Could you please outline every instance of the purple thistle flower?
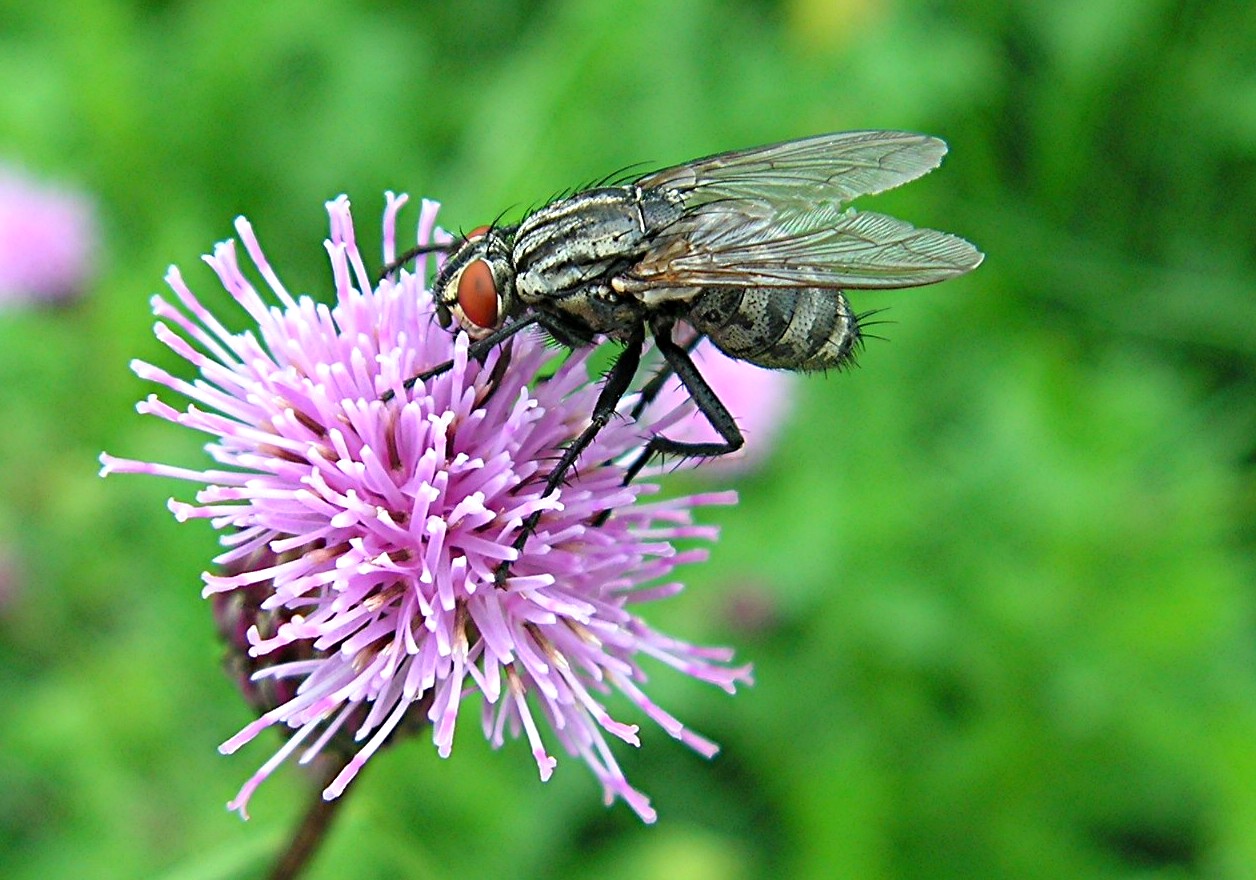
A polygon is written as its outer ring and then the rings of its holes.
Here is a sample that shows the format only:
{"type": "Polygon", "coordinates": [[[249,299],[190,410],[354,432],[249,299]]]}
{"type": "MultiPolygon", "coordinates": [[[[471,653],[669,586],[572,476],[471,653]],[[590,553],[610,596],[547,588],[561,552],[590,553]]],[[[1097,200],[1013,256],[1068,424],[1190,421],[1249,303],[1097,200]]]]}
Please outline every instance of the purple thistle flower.
{"type": "MultiPolygon", "coordinates": [[[[223,533],[222,574],[204,574],[206,596],[237,596],[245,613],[251,681],[284,683],[268,692],[264,714],[220,747],[230,754],[273,724],[288,728],[291,737],[228,804],[245,816],[249,795],[280,763],[304,745],[301,762],[313,760],[335,736],[352,733],[353,754],[323,795],[335,799],[413,709],[429,719],[439,754],[449,756],[461,703],[479,692],[484,733],[495,746],[525,735],[544,781],[556,766],[544,743],[549,735],[589,764],[603,785],[607,803],[620,796],[648,823],[656,818],[647,798],[628,784],[610,749],[606,734],[637,745],[637,727],[612,718],[602,696],[617,690],[666,731],[706,757],[718,750],[645,696],[639,658],[644,655],[729,691],[750,680],[749,667],[732,667],[730,650],[696,647],[654,631],[632,609],[674,594],[683,586],[668,579],[676,566],[705,559],[705,549],[675,549],[676,539],[714,540],[716,530],[691,524],[694,507],[734,502],[733,492],[644,502],[658,487],[648,482],[623,487],[620,460],[630,460],[652,428],[618,419],[601,432],[561,491],[542,498],[545,475],[564,445],[587,424],[598,389],[589,381],[584,354],[572,355],[545,381],[536,374],[555,354],[537,339],[521,336],[480,364],[467,358],[467,340],[435,325],[424,266],[376,284],[356,247],[348,200],[329,202],[335,306],[291,297],[269,265],[247,221],[237,219],[238,238],[280,305],[269,307],[240,270],[233,241],[220,244],[206,260],[229,292],[257,323],[258,332],[231,333],[202,306],[173,266],[166,279],[182,308],[155,296],[156,336],[200,371],[200,380],[188,382],[144,362],[133,362],[133,371],[194,401],[181,411],[150,395],[137,409],[210,435],[207,451],[222,468],[202,471],[102,456],[102,473],[143,473],[202,482],[195,504],[170,501],[177,519],[208,518],[223,533]],[[545,512],[521,553],[511,548],[524,520],[536,509],[545,512]],[[405,380],[452,357],[453,369],[407,390],[405,380]],[[512,562],[509,581],[496,587],[493,572],[504,559],[512,562]]],[[[384,219],[384,261],[396,254],[395,221],[405,198],[389,194],[384,219]]],[[[437,205],[423,203],[418,242],[432,240],[437,205]]],[[[240,615],[223,614],[220,625],[239,625],[240,615]]]]}
{"type": "Polygon", "coordinates": [[[0,166],[0,305],[62,301],[80,293],[92,272],[98,237],[93,205],[85,195],[40,183],[9,167],[0,166]]]}

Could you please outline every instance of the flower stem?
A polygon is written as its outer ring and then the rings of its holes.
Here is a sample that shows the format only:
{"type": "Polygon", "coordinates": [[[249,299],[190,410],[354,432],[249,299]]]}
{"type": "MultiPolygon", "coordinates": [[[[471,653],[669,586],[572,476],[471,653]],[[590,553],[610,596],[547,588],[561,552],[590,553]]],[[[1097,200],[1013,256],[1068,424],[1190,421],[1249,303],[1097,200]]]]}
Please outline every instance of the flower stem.
{"type": "Polygon", "coordinates": [[[269,880],[296,880],[301,874],[326,838],[332,822],[345,798],[344,794],[330,801],[324,800],[322,792],[342,769],[342,762],[324,758],[317,760],[316,776],[309,805],[288,846],[275,863],[268,876],[269,880]]]}

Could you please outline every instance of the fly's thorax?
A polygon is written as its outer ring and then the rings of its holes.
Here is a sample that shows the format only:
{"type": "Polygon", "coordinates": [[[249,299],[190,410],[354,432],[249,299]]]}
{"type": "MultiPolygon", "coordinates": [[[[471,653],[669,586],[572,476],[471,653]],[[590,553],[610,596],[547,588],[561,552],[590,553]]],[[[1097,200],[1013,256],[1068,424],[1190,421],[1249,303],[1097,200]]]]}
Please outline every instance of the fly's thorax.
{"type": "Polygon", "coordinates": [[[786,288],[736,287],[719,287],[706,289],[692,300],[688,320],[698,331],[707,335],[720,350],[731,357],[766,367],[804,371],[840,368],[849,364],[860,338],[858,319],[843,294],[837,290],[813,287],[786,288]]]}
{"type": "Polygon", "coordinates": [[[637,299],[623,295],[605,282],[588,283],[560,296],[548,296],[536,308],[546,313],[552,321],[563,325],[571,335],[592,342],[595,337],[600,335],[615,339],[624,339],[646,318],[646,311],[637,299]]]}
{"type": "Polygon", "coordinates": [[[500,229],[482,227],[471,232],[460,246],[450,254],[434,281],[432,291],[439,323],[446,328],[456,324],[474,338],[482,338],[500,326],[513,312],[515,304],[515,273],[511,260],[510,243],[500,229]]]}
{"type": "Polygon", "coordinates": [[[517,229],[512,254],[517,273],[517,288],[520,299],[531,306],[566,297],[583,287],[607,283],[616,274],[632,266],[645,253],[655,235],[679,218],[683,207],[675,193],[630,186],[591,189],[552,203],[529,215],[517,229]]]}

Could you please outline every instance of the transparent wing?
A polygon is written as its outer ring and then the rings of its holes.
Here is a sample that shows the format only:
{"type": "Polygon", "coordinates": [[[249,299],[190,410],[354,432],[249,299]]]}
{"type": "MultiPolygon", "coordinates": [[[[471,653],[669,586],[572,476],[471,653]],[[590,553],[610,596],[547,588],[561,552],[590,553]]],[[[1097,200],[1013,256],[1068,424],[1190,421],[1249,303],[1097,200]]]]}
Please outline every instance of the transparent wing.
{"type": "Polygon", "coordinates": [[[800,217],[789,211],[774,211],[770,206],[726,203],[682,217],[616,285],[627,291],[677,287],[677,296],[690,295],[682,288],[712,285],[735,286],[812,286],[830,288],[899,288],[930,284],[968,272],[979,265],[984,256],[966,240],[937,230],[916,228],[910,224],[882,214],[849,210],[844,212],[804,211],[800,217]],[[823,225],[816,229],[815,220],[822,215],[823,225]]]}
{"type": "Polygon", "coordinates": [[[722,153],[649,174],[636,182],[643,187],[664,187],[681,193],[687,209],[722,200],[745,200],[804,205],[828,204],[834,208],[859,196],[882,192],[917,178],[937,167],[948,149],[942,140],[924,135],[891,131],[860,131],[828,134],[743,150],[722,153]]]}
{"type": "Polygon", "coordinates": [[[898,288],[934,283],[967,272],[979,265],[983,255],[963,239],[938,231],[918,228],[886,215],[845,209],[845,204],[858,196],[877,194],[922,176],[938,166],[947,149],[944,141],[924,135],[891,131],[864,131],[829,134],[712,156],[650,174],[637,182],[642,187],[662,187],[679,193],[685,206],[681,218],[656,234],[652,249],[616,284],[626,291],[677,288],[677,296],[689,295],[682,288],[707,285],[754,286],[815,286],[833,288],[898,288]]]}

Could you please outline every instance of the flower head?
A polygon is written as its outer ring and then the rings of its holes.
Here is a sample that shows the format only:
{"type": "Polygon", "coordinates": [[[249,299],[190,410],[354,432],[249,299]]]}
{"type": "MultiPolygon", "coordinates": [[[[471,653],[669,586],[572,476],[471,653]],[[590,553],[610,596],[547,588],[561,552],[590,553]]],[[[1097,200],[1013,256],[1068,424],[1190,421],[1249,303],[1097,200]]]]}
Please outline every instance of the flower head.
{"type": "MultiPolygon", "coordinates": [[[[729,667],[730,651],[695,647],[652,630],[633,608],[677,593],[681,585],[667,579],[678,565],[704,559],[704,549],[676,549],[676,539],[713,539],[713,529],[692,525],[693,507],[732,502],[731,492],[646,502],[655,484],[622,485],[620,461],[641,448],[644,427],[618,419],[600,433],[562,489],[543,497],[545,477],[563,446],[587,424],[596,396],[582,354],[570,357],[543,379],[538,375],[555,354],[538,340],[521,335],[479,363],[467,356],[467,340],[434,324],[424,265],[376,285],[356,247],[348,202],[343,197],[328,204],[332,229],[328,243],[337,301],[330,307],[287,293],[243,218],[235,223],[241,244],[280,305],[268,305],[240,270],[232,241],[219,245],[207,261],[259,330],[233,334],[205,309],[173,267],[166,278],[181,307],[154,297],[158,337],[201,373],[192,383],[143,362],[132,364],[136,373],[192,400],[182,411],[151,395],[138,409],[210,435],[207,449],[221,468],[194,470],[102,456],[103,472],[145,473],[202,482],[194,503],[170,502],[177,518],[208,518],[222,532],[221,573],[205,575],[205,595],[238,598],[234,613],[219,616],[248,645],[250,683],[281,682],[258,701],[265,712],[220,748],[231,753],[274,724],[290,729],[287,744],[250,779],[230,806],[244,814],[249,796],[280,762],[307,742],[301,761],[312,760],[337,734],[352,734],[353,754],[323,796],[334,799],[405,718],[424,713],[440,755],[448,756],[462,703],[479,694],[484,732],[494,744],[525,735],[544,780],[556,765],[544,742],[551,738],[588,763],[603,784],[608,802],[620,796],[647,822],[656,817],[646,798],[626,783],[605,734],[636,744],[638,727],[613,719],[602,698],[616,690],[673,736],[707,756],[717,749],[655,704],[641,691],[643,655],[729,691],[750,679],[748,667],[729,667]],[[512,548],[523,522],[537,509],[543,515],[521,552],[512,548]],[[452,369],[408,389],[405,380],[452,358],[452,369]],[[511,561],[510,578],[497,586],[494,573],[502,561],[511,561]]],[[[404,199],[390,195],[384,221],[384,260],[395,255],[395,220],[404,199]]],[[[418,241],[432,238],[436,205],[424,202],[418,241]]]]}
{"type": "Polygon", "coordinates": [[[0,166],[0,306],[9,303],[58,301],[79,294],[91,272],[93,255],[97,249],[97,232],[92,204],[86,196],[69,190],[58,189],[35,181],[14,169],[0,166]]]}

